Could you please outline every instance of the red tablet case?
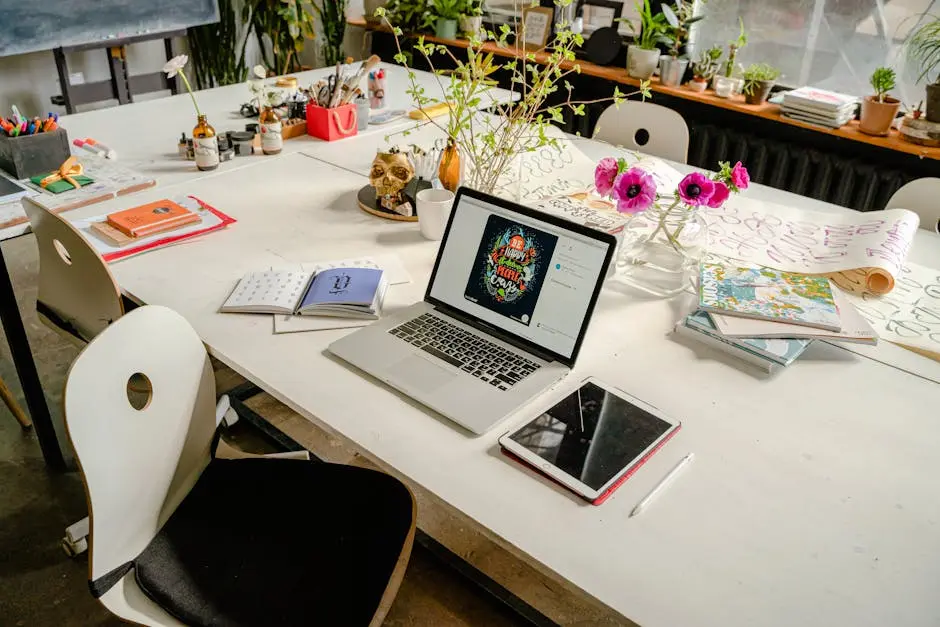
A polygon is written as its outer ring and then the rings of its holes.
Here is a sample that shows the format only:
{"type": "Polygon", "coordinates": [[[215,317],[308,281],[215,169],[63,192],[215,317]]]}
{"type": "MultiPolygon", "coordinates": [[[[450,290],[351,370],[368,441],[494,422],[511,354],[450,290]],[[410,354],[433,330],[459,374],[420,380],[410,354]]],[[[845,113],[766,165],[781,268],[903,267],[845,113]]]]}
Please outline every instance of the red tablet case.
{"type": "Polygon", "coordinates": [[[564,488],[576,494],[594,505],[600,505],[608,499],[617,488],[618,488],[638,470],[651,456],[657,452],[681,430],[681,423],[664,438],[652,449],[647,454],[642,457],[619,478],[603,493],[594,500],[588,499],[549,475],[540,469],[501,446],[500,447],[501,452],[508,457],[522,464],[564,488]]]}

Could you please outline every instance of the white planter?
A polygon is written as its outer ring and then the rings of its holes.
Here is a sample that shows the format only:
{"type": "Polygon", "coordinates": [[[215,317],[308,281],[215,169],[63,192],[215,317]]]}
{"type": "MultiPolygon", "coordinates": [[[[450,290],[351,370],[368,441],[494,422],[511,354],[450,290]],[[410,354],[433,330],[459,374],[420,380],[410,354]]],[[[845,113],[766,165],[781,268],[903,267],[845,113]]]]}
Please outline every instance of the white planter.
{"type": "Polygon", "coordinates": [[[696,92],[704,92],[708,85],[708,81],[700,81],[692,80],[687,83],[686,87],[690,90],[696,92]]]}
{"type": "Polygon", "coordinates": [[[719,75],[714,77],[713,82],[713,89],[719,97],[726,98],[730,98],[738,93],[743,87],[743,80],[719,75]]]}
{"type": "Polygon", "coordinates": [[[650,50],[646,50],[634,45],[629,45],[627,55],[627,65],[628,75],[634,78],[645,80],[649,79],[653,74],[658,65],[661,54],[658,49],[650,50]]]}
{"type": "Polygon", "coordinates": [[[459,20],[459,30],[461,35],[468,37],[475,36],[478,38],[482,39],[483,23],[483,16],[461,16],[459,20]]]}

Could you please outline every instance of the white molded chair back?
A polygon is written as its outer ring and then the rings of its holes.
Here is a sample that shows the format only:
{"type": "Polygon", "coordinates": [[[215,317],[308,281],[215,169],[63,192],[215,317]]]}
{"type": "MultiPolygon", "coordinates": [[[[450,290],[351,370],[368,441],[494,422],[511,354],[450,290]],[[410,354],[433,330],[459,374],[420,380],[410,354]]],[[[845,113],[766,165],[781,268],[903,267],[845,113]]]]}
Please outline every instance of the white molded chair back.
{"type": "Polygon", "coordinates": [[[634,101],[624,101],[619,106],[611,105],[599,116],[592,138],[654,156],[680,163],[686,163],[688,157],[689,135],[688,125],[679,113],[669,108],[651,103],[634,101]],[[647,136],[648,141],[641,145],[637,140],[647,136]]]}
{"type": "Polygon", "coordinates": [[[52,320],[53,325],[61,327],[61,320],[84,340],[92,339],[112,322],[123,315],[123,307],[118,286],[101,256],[68,221],[27,199],[23,199],[22,203],[29,218],[39,249],[40,269],[38,299],[40,314],[44,305],[60,320],[52,320]]]}
{"type": "MultiPolygon", "coordinates": [[[[215,429],[215,386],[211,364],[201,340],[183,317],[168,308],[147,305],[128,313],[104,330],[82,352],[72,366],[66,385],[65,404],[66,427],[80,465],[87,492],[91,524],[90,543],[90,579],[94,581],[139,556],[190,490],[210,460],[210,448],[215,429]],[[150,398],[142,409],[133,408],[127,392],[129,379],[137,373],[145,375],[151,387],[150,398]]],[[[140,593],[129,574],[100,599],[111,611],[125,618],[142,624],[168,624],[166,614],[140,593]]]]}
{"type": "Polygon", "coordinates": [[[901,208],[916,212],[920,219],[920,228],[935,232],[940,232],[940,178],[927,177],[910,181],[893,194],[886,205],[886,209],[901,208]]]}

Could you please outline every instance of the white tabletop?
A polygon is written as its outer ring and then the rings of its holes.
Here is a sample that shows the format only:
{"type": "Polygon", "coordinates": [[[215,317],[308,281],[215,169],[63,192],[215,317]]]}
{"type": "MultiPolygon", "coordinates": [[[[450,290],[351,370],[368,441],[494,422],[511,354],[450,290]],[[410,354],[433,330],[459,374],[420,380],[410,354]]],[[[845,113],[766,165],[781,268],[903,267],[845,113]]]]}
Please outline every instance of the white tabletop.
{"type": "MultiPolygon", "coordinates": [[[[193,162],[178,157],[177,146],[181,132],[190,137],[197,120],[191,97],[185,91],[175,96],[64,116],[59,121],[67,131],[70,140],[92,138],[105,144],[117,152],[119,164],[156,179],[159,187],[187,183],[268,162],[273,158],[265,155],[237,156],[233,160],[221,163],[216,171],[200,172],[193,162]]],[[[237,84],[195,92],[201,110],[219,134],[229,130],[244,130],[245,124],[258,121],[240,116],[239,107],[251,98],[247,84],[237,84]]],[[[385,108],[376,111],[410,110],[414,108],[413,99],[406,93],[410,86],[407,70],[398,65],[382,63],[378,66],[386,71],[387,97],[385,108]]],[[[407,117],[382,125],[373,125],[357,134],[376,143],[384,143],[386,136],[414,127],[415,121],[407,117]]],[[[315,152],[331,143],[305,134],[284,142],[283,154],[305,151],[315,152]]],[[[442,93],[434,76],[430,72],[414,71],[417,84],[426,89],[429,97],[435,98],[442,93]]],[[[288,75],[296,77],[300,86],[306,87],[332,73],[331,67],[288,75]]],[[[493,88],[481,98],[480,107],[485,108],[496,102],[506,102],[513,96],[507,89],[493,88]]],[[[0,241],[24,234],[30,229],[27,222],[0,230],[0,241]]],[[[91,154],[76,148],[77,154],[91,154]]]]}
{"type": "MultiPolygon", "coordinates": [[[[572,379],[595,375],[632,393],[684,422],[682,432],[600,507],[592,507],[500,456],[495,439],[520,417],[477,438],[390,389],[366,379],[324,352],[345,330],[273,336],[271,316],[218,314],[217,309],[244,272],[285,264],[390,252],[398,253],[415,281],[404,288],[408,297],[420,300],[438,245],[420,238],[417,225],[377,219],[356,209],[355,193],[366,181],[359,167],[376,149],[362,138],[327,146],[331,154],[351,156],[342,169],[295,153],[254,166],[250,185],[239,172],[225,172],[172,189],[158,188],[133,196],[135,205],[179,191],[197,195],[240,221],[222,232],[115,264],[112,269],[121,286],[137,300],[175,308],[191,322],[214,355],[323,428],[353,442],[359,449],[464,512],[498,539],[565,578],[644,627],[756,625],[937,625],[940,621],[940,526],[938,385],[822,343],[814,344],[797,363],[772,378],[760,377],[721,353],[673,340],[668,333],[685,306],[680,300],[645,300],[605,288],[572,379]],[[685,453],[694,452],[697,459],[648,511],[628,521],[629,510],[685,453]]],[[[940,267],[940,246],[925,232],[918,234],[911,259],[940,267]]],[[[127,198],[76,211],[83,216],[104,213],[128,204],[127,198]]],[[[779,199],[779,191],[757,191],[779,199]]]]}

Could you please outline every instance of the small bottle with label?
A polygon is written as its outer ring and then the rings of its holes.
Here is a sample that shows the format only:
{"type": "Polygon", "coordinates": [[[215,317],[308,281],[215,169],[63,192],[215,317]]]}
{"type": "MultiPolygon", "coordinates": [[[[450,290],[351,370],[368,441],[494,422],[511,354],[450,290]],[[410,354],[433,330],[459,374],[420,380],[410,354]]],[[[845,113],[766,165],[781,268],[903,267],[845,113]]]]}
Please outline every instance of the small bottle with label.
{"type": "Polygon", "coordinates": [[[262,150],[264,154],[269,155],[277,154],[281,152],[283,147],[282,126],[280,118],[274,110],[270,107],[263,107],[260,113],[259,120],[262,150]]]}
{"type": "Polygon", "coordinates": [[[216,135],[215,129],[208,123],[205,115],[198,115],[198,125],[193,130],[193,143],[195,160],[197,168],[202,171],[207,171],[216,169],[219,164],[219,156],[218,141],[216,135]]]}

